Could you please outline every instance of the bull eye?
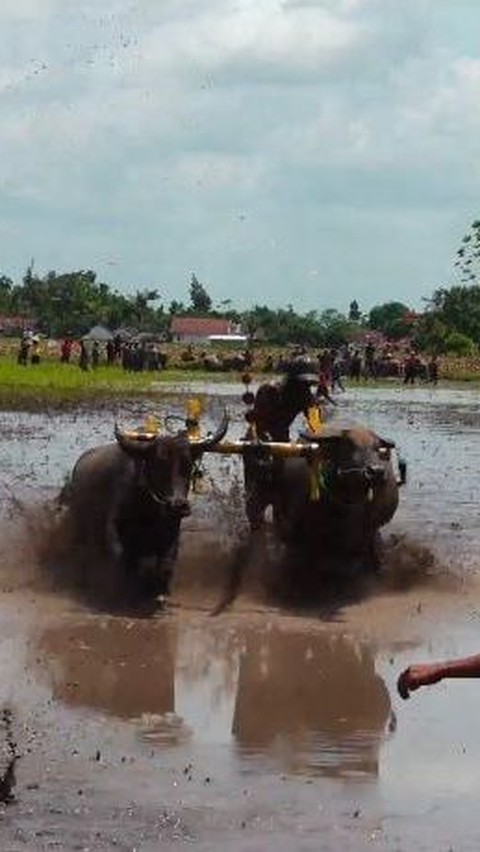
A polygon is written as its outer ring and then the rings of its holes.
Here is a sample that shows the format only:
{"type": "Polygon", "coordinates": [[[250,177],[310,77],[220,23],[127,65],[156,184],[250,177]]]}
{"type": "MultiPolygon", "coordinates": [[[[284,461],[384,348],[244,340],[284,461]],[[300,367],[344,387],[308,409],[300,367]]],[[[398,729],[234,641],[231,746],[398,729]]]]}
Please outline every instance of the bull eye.
{"type": "Polygon", "coordinates": [[[242,399],[245,405],[250,406],[254,404],[255,400],[254,394],[252,392],[248,391],[243,394],[242,399]]]}
{"type": "Polygon", "coordinates": [[[379,458],[382,460],[388,461],[390,458],[390,448],[384,446],[380,446],[377,451],[379,458]]]}

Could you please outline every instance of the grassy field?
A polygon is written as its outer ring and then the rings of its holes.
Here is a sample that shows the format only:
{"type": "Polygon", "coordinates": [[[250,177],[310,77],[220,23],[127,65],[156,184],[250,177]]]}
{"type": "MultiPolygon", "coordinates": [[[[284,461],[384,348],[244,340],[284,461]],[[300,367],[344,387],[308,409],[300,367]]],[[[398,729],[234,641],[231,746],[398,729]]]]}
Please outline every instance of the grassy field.
{"type": "MultiPolygon", "coordinates": [[[[58,406],[68,405],[77,402],[125,396],[143,396],[155,394],[159,383],[183,383],[196,379],[206,378],[210,381],[218,381],[227,377],[223,374],[217,373],[213,374],[183,369],[168,369],[158,372],[144,372],[138,373],[126,372],[120,367],[110,367],[102,366],[84,373],[76,364],[62,364],[57,361],[44,361],[38,365],[19,366],[13,359],[3,358],[0,362],[0,408],[39,408],[47,404],[58,406]]],[[[237,377],[230,373],[228,377],[231,382],[237,377]]]]}
{"type": "MultiPolygon", "coordinates": [[[[237,373],[214,373],[203,370],[175,367],[158,372],[127,372],[118,366],[111,367],[103,366],[84,372],[75,364],[61,364],[57,358],[42,358],[41,364],[24,366],[18,365],[12,352],[0,356],[0,407],[4,409],[38,409],[49,405],[58,407],[71,405],[76,403],[128,396],[145,396],[158,394],[158,385],[162,383],[182,384],[197,380],[205,380],[212,383],[224,380],[234,383],[238,382],[241,394],[241,376],[237,373]]],[[[477,359],[444,358],[440,365],[440,380],[450,382],[480,383],[480,365],[477,359]]],[[[360,385],[375,387],[379,383],[362,381],[360,385]]],[[[397,380],[384,380],[382,384],[390,384],[397,380]]]]}

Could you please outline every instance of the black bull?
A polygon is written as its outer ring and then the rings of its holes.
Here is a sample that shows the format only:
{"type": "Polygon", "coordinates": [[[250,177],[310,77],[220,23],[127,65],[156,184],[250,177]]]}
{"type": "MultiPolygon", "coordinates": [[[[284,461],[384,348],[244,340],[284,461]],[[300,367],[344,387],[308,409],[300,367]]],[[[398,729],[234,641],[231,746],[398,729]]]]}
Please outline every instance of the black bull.
{"type": "Polygon", "coordinates": [[[118,571],[118,581],[122,578],[135,593],[150,596],[168,593],[175,560],[177,555],[181,521],[190,511],[188,496],[193,468],[201,454],[223,438],[227,431],[228,419],[226,415],[217,431],[203,440],[191,441],[186,433],[175,435],[134,435],[115,430],[116,442],[88,450],[78,460],[63,495],[76,544],[85,552],[112,559],[118,571]],[[148,571],[142,570],[147,559],[148,571]]]}
{"type": "Polygon", "coordinates": [[[398,505],[398,483],[391,457],[392,443],[381,438],[369,429],[359,428],[331,430],[318,436],[319,450],[310,458],[272,458],[265,447],[259,452],[254,448],[244,456],[244,466],[247,514],[251,529],[255,531],[262,529],[266,507],[272,506],[275,533],[291,552],[315,559],[317,564],[325,555],[359,559],[365,567],[379,568],[378,540],[380,528],[391,520],[398,505]]]}

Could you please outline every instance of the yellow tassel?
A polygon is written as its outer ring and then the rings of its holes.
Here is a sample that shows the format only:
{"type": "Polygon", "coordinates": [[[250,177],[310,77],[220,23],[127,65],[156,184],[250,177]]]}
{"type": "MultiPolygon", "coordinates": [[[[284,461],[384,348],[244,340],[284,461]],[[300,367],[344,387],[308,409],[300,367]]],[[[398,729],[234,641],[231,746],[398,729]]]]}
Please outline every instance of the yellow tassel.
{"type": "Polygon", "coordinates": [[[187,416],[187,428],[188,436],[194,440],[198,440],[200,437],[200,430],[199,419],[202,409],[202,405],[199,398],[191,398],[187,400],[186,408],[187,416]]]}
{"type": "Polygon", "coordinates": [[[307,423],[311,431],[316,434],[321,431],[322,425],[322,418],[320,409],[317,405],[313,405],[308,408],[306,416],[307,423]]]}
{"type": "Polygon", "coordinates": [[[200,399],[197,397],[193,398],[189,398],[186,404],[187,416],[198,419],[202,411],[202,405],[200,399]]]}

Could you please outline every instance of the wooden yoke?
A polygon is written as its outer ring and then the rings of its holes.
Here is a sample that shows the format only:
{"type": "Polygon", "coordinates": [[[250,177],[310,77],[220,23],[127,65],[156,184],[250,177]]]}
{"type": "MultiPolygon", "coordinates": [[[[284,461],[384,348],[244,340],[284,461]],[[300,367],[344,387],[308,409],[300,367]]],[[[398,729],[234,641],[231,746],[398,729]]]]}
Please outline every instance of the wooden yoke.
{"type": "Polygon", "coordinates": [[[248,452],[255,453],[255,451],[261,452],[262,454],[266,452],[275,457],[283,458],[294,457],[302,457],[310,459],[320,456],[324,452],[320,442],[313,443],[261,441],[239,440],[235,441],[225,441],[214,445],[205,451],[218,454],[233,454],[242,455],[248,452]]]}

